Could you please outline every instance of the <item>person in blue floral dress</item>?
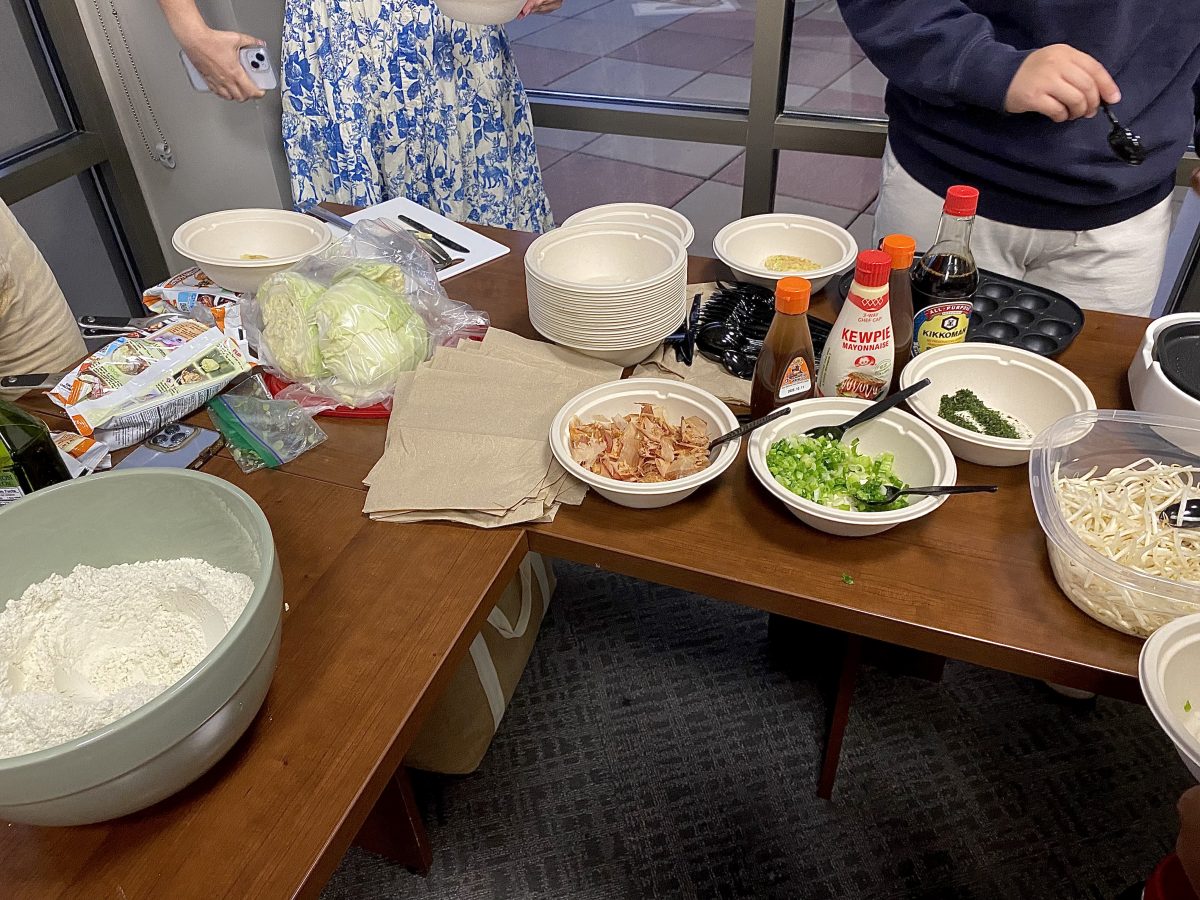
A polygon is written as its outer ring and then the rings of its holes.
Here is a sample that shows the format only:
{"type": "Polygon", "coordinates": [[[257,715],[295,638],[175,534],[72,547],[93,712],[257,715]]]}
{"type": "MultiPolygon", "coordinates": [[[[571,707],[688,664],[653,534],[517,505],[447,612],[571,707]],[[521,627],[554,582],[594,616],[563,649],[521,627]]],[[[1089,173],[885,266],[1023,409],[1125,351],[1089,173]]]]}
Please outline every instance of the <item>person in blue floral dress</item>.
{"type": "MultiPolygon", "coordinates": [[[[531,231],[547,230],[553,222],[541,178],[528,102],[502,27],[467,25],[444,16],[432,0],[286,0],[281,78],[284,146],[289,165],[294,203],[299,209],[323,199],[365,206],[401,195],[453,219],[531,231]]],[[[191,0],[159,0],[167,20],[187,55],[217,95],[239,101],[261,96],[237,62],[239,48],[262,43],[251,36],[209,29],[191,0]]],[[[562,0],[529,0],[522,14],[552,11],[562,0]]]]}

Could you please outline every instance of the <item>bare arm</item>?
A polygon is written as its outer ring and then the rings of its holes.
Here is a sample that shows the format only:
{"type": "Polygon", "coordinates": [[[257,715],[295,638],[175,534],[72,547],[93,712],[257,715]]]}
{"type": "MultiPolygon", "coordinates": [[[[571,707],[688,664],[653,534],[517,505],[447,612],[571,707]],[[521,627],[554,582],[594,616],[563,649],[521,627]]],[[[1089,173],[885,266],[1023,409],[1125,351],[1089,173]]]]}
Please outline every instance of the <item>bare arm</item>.
{"type": "Polygon", "coordinates": [[[249,35],[212,29],[207,25],[193,0],[159,0],[159,5],[172,32],[189,59],[203,77],[214,94],[228,100],[245,101],[263,96],[264,92],[253,83],[241,65],[238,53],[243,47],[261,45],[262,41],[249,35]]]}

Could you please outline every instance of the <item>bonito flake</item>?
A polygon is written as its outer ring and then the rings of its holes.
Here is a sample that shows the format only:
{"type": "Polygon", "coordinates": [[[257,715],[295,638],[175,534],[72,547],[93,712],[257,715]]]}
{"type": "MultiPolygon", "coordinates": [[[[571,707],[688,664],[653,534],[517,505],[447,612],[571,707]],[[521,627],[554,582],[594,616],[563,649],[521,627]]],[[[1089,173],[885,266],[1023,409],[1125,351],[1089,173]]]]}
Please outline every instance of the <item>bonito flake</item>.
{"type": "Polygon", "coordinates": [[[590,472],[620,481],[646,483],[672,481],[699,472],[709,465],[708,449],[710,441],[707,422],[695,416],[682,417],[676,425],[668,421],[663,408],[641,403],[639,412],[619,417],[599,416],[586,424],[577,417],[572,419],[569,428],[569,439],[572,458],[590,472]]]}

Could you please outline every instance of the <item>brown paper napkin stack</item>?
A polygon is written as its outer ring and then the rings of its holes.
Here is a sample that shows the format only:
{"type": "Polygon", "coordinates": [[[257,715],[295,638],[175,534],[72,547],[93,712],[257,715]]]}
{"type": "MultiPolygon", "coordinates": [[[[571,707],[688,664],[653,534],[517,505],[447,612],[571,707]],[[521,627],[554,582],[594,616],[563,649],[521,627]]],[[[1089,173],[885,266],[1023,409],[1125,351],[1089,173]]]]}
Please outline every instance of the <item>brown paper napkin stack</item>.
{"type": "Polygon", "coordinates": [[[407,374],[398,383],[383,456],[364,481],[369,488],[364,511],[374,520],[398,522],[445,520],[487,527],[552,520],[560,503],[580,504],[587,489],[554,461],[547,438],[551,421],[566,400],[592,385],[620,378],[621,368],[557,347],[491,328],[482,342],[464,341],[456,348],[438,348],[432,361],[407,374]]]}
{"type": "MultiPolygon", "coordinates": [[[[730,405],[749,406],[752,381],[739,378],[731,374],[720,365],[696,353],[691,366],[677,360],[674,346],[664,346],[634,370],[632,377],[672,378],[683,381],[708,391],[730,405]]],[[[686,296],[690,298],[702,293],[704,301],[718,288],[715,282],[687,285],[686,296]]]]}

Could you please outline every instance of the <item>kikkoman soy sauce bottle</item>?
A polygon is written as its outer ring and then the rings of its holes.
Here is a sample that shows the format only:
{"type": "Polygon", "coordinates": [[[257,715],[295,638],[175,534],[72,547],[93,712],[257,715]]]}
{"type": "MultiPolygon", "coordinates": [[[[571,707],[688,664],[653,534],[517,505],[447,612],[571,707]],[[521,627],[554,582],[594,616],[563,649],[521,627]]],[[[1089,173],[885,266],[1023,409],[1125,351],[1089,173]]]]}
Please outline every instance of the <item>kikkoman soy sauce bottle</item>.
{"type": "Polygon", "coordinates": [[[912,270],[911,281],[914,315],[911,353],[913,357],[927,349],[965,341],[972,308],[972,301],[978,287],[978,272],[969,244],[980,191],[969,186],[957,185],[948,189],[936,239],[933,245],[912,270]]]}
{"type": "Polygon", "coordinates": [[[794,276],[778,279],[775,292],[775,314],[765,338],[754,372],[751,397],[751,417],[758,418],[768,414],[777,407],[812,397],[815,383],[814,350],[807,318],[812,285],[806,278],[794,276]]]}

